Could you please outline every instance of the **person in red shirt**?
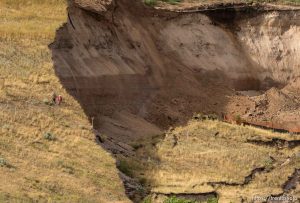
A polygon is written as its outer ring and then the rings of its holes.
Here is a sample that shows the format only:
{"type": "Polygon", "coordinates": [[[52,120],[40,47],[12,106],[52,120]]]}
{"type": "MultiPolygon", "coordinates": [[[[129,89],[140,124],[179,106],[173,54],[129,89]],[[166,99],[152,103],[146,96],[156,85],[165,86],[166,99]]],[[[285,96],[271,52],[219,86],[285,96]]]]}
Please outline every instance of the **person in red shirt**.
{"type": "Polygon", "coordinates": [[[59,105],[62,103],[63,99],[61,95],[58,95],[56,98],[56,104],[59,105]]]}

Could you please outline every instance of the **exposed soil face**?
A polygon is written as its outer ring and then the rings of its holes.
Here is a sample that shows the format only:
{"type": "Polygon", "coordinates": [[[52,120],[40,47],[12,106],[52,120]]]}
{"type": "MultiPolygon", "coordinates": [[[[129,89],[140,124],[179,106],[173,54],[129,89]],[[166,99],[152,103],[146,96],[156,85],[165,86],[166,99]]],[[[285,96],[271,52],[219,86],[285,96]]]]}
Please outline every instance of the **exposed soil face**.
{"type": "Polygon", "coordinates": [[[90,117],[95,117],[96,127],[101,129],[108,124],[105,120],[113,118],[116,113],[124,112],[131,114],[135,122],[143,122],[162,128],[167,128],[172,125],[184,123],[194,112],[212,112],[220,114],[240,115],[249,122],[265,124],[261,121],[276,122],[277,128],[286,127],[282,122],[293,122],[287,130],[298,131],[297,115],[298,99],[299,55],[299,29],[300,19],[298,11],[274,11],[236,10],[208,11],[204,13],[174,13],[147,8],[138,1],[128,3],[124,1],[97,3],[98,8],[87,2],[80,3],[76,1],[69,6],[69,23],[59,30],[53,47],[53,56],[57,74],[66,88],[78,99],[90,117]],[[260,96],[250,98],[242,94],[237,94],[235,90],[241,91],[256,90],[268,91],[260,96]]]}
{"type": "MultiPolygon", "coordinates": [[[[123,143],[121,148],[131,148],[128,144],[142,137],[157,135],[169,127],[184,124],[195,112],[214,113],[221,117],[226,115],[229,121],[238,115],[247,123],[300,133],[299,112],[300,72],[300,11],[284,9],[246,9],[234,9],[197,12],[171,12],[147,7],[137,0],[99,1],[69,1],[69,22],[58,30],[55,42],[51,45],[56,73],[64,86],[81,104],[97,130],[109,137],[111,143],[123,143]],[[254,90],[260,94],[253,94],[254,90]]],[[[116,153],[120,153],[120,147],[108,143],[107,148],[116,153]]]]}

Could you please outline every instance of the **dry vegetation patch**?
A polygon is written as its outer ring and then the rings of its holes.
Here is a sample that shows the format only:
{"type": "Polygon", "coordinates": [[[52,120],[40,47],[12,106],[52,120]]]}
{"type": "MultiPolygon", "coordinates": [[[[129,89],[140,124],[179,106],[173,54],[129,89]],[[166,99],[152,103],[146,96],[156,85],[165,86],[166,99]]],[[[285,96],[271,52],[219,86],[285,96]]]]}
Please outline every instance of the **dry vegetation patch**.
{"type": "Polygon", "coordinates": [[[296,169],[300,167],[299,146],[291,149],[286,146],[281,148],[277,148],[273,146],[261,145],[249,142],[249,139],[263,140],[267,140],[271,137],[286,140],[298,140],[297,136],[293,135],[269,131],[246,126],[240,126],[224,123],[219,121],[206,120],[202,121],[190,121],[187,126],[179,127],[167,132],[162,140],[157,142],[153,145],[152,140],[148,145],[144,143],[145,147],[138,150],[138,154],[142,155],[149,154],[147,159],[144,158],[143,170],[146,171],[146,182],[151,186],[151,190],[153,194],[180,195],[187,194],[202,195],[216,193],[220,199],[219,202],[238,202],[242,199],[250,202],[254,195],[266,196],[282,194],[286,192],[295,196],[299,195],[296,189],[286,191],[284,186],[296,169]],[[148,148],[152,145],[152,151],[148,148]]]}
{"type": "Polygon", "coordinates": [[[115,162],[110,155],[94,143],[94,136],[90,129],[91,127],[79,104],[64,91],[54,73],[52,66],[51,54],[47,46],[53,41],[56,29],[66,20],[66,5],[64,0],[47,1],[37,0],[26,1],[22,0],[0,0],[0,71],[1,75],[0,96],[0,175],[2,179],[0,183],[0,202],[128,202],[124,192],[115,167],[115,162]],[[53,91],[63,95],[64,101],[62,106],[56,106],[51,103],[51,95],[53,91]]]}

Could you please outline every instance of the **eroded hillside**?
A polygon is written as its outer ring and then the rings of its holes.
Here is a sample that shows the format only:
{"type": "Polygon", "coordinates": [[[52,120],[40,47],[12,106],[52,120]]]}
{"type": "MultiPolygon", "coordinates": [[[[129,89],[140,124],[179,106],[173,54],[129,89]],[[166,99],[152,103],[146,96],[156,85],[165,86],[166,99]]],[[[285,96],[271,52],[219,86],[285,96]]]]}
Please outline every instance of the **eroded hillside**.
{"type": "Polygon", "coordinates": [[[0,178],[0,203],[32,202],[130,202],[124,193],[124,189],[118,175],[114,158],[95,143],[90,124],[80,106],[72,97],[68,95],[60,83],[53,70],[50,50],[48,46],[54,39],[56,29],[67,19],[66,10],[66,5],[65,1],[49,0],[45,1],[35,0],[0,0],[0,178]],[[64,101],[61,106],[57,106],[52,103],[51,98],[53,91],[63,95],[64,101]]]}
{"type": "MultiPolygon", "coordinates": [[[[291,189],[286,190],[284,186],[295,172],[298,183],[299,155],[299,137],[287,134],[277,134],[265,131],[255,132],[247,128],[230,126],[223,124],[199,121],[189,130],[190,126],[183,127],[168,137],[167,129],[176,126],[185,126],[194,113],[211,114],[213,118],[230,122],[248,124],[293,133],[299,133],[299,90],[300,12],[298,7],[252,4],[232,4],[228,7],[218,5],[217,9],[197,7],[187,10],[170,11],[166,9],[155,9],[145,5],[140,0],[94,1],[69,1],[68,13],[68,22],[57,31],[55,42],[51,45],[56,74],[67,91],[78,100],[94,127],[99,143],[116,157],[127,194],[133,200],[137,202],[147,194],[167,196],[174,195],[206,200],[210,195],[220,198],[221,202],[251,202],[254,194],[263,196],[289,194],[298,195],[299,189],[295,183],[291,189]],[[276,144],[279,139],[281,147],[276,144]]],[[[163,201],[152,196],[154,201],[163,201]]]]}

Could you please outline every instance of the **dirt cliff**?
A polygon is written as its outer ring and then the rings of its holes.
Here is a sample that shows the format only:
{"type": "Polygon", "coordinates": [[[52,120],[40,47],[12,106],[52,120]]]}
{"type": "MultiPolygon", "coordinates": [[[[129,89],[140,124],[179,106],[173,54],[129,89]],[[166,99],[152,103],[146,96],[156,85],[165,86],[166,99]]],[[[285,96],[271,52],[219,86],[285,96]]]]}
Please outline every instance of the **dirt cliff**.
{"type": "MultiPolygon", "coordinates": [[[[69,2],[69,21],[57,31],[56,40],[51,46],[56,73],[64,86],[80,103],[96,129],[109,137],[112,143],[124,143],[128,147],[129,143],[144,137],[160,134],[169,127],[185,124],[194,113],[217,114],[220,118],[241,116],[245,123],[294,132],[300,132],[299,94],[300,58],[300,13],[299,9],[264,8],[264,6],[255,6],[247,5],[222,9],[179,11],[158,10],[145,5],[139,0],[111,0],[103,1],[75,0],[69,2]]],[[[107,148],[115,154],[120,147],[110,144],[107,148]]]]}
{"type": "MultiPolygon", "coordinates": [[[[69,22],[58,31],[55,43],[52,46],[56,72],[65,86],[80,102],[90,117],[95,117],[95,124],[97,128],[113,123],[112,119],[115,114],[130,114],[132,119],[137,122],[150,123],[161,128],[166,128],[171,125],[183,123],[195,112],[208,112],[243,115],[255,109],[255,99],[243,95],[229,98],[238,91],[259,90],[266,91],[272,87],[281,88],[299,78],[299,31],[299,10],[289,11],[284,10],[272,11],[259,11],[250,8],[237,10],[233,9],[203,13],[199,12],[186,13],[170,12],[147,7],[139,1],[128,2],[124,0],[112,1],[79,1],[70,2],[69,11],[69,22]],[[242,99],[246,102],[242,107],[234,108],[242,99]]],[[[270,110],[272,115],[278,113],[270,110]]],[[[279,109],[285,104],[280,104],[279,109]]]]}

